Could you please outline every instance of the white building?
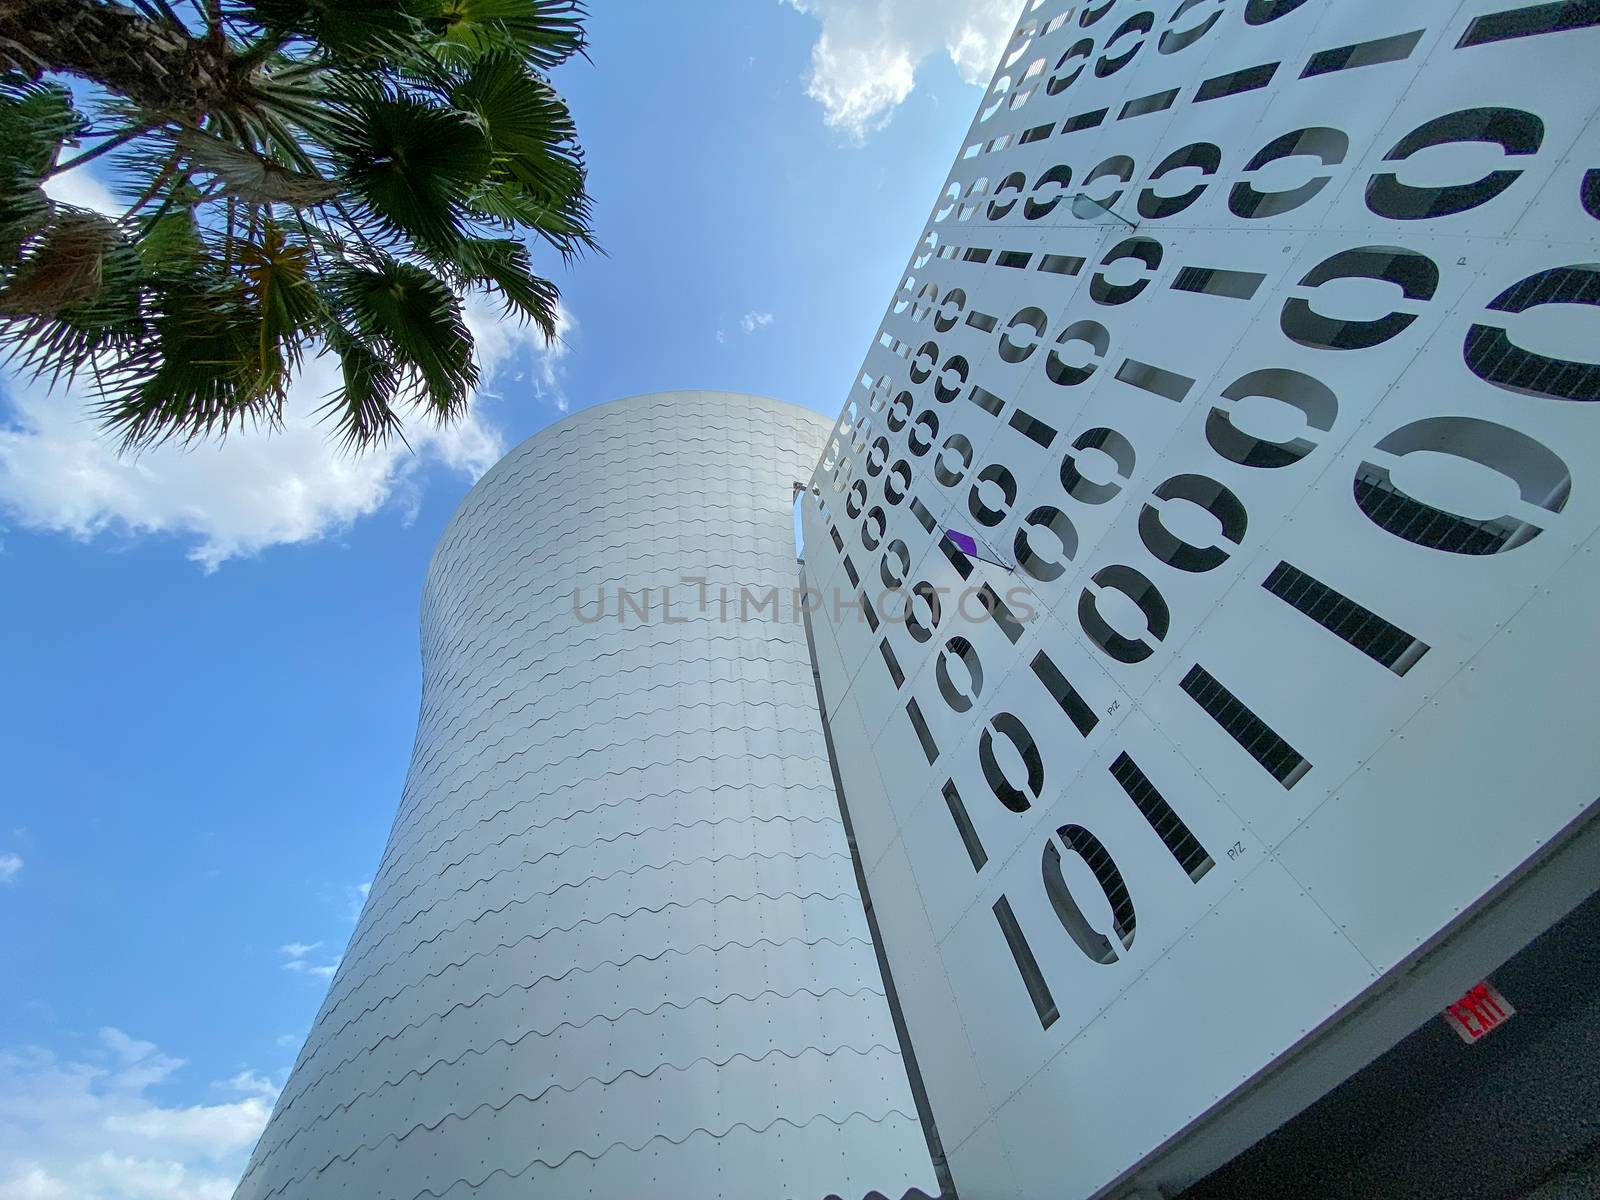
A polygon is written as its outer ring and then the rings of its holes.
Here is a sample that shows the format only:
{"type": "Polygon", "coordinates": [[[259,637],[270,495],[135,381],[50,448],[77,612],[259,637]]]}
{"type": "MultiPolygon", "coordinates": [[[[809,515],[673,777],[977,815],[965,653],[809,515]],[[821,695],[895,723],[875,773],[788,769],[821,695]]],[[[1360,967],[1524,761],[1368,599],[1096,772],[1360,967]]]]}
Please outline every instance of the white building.
{"type": "Polygon", "coordinates": [[[423,701],[413,759],[399,814],[361,919],[312,1031],[236,1195],[241,1200],[672,1196],[805,1196],[937,1188],[858,893],[820,727],[804,628],[769,609],[722,612],[715,592],[702,612],[693,575],[792,592],[796,578],[792,490],[818,457],[828,426],[816,414],[756,397],[692,391],[643,396],[579,412],[522,444],[479,481],[450,524],[429,570],[423,606],[423,701]],[[617,588],[630,594],[619,620],[617,588]]]}
{"type": "Polygon", "coordinates": [[[1219,1195],[1500,1195],[1595,1137],[1594,1067],[1549,1012],[1515,1017],[1481,1047],[1456,1042],[1437,1015],[1600,883],[1600,750],[1589,715],[1600,666],[1600,407],[1600,125],[1600,4],[1494,0],[1031,0],[915,251],[814,480],[820,502],[807,505],[807,567],[823,589],[915,591],[910,622],[814,621],[825,706],[869,892],[950,1172],[962,1197],[1178,1194],[1423,1023],[1397,1087],[1367,1104],[1400,1122],[1412,1089],[1442,1081],[1435,1107],[1475,1137],[1431,1133],[1426,1111],[1366,1189],[1349,1181],[1376,1134],[1325,1122],[1321,1185],[1290,1187],[1270,1147],[1219,1195]],[[1534,1063],[1567,1060],[1550,1078],[1578,1098],[1552,1104],[1534,1063]]]}

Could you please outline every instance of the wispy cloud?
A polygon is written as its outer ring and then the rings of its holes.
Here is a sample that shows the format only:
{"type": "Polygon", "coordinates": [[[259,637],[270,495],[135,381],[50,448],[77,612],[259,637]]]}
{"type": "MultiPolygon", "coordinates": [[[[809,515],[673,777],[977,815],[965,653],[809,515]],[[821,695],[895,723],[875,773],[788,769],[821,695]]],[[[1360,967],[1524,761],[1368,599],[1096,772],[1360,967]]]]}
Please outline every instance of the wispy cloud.
{"type": "Polygon", "coordinates": [[[248,1069],[215,1087],[230,1098],[211,1104],[166,1106],[147,1094],[151,1087],[170,1082],[185,1063],[114,1027],[100,1030],[95,1043],[68,1060],[38,1046],[0,1050],[0,1196],[10,1200],[227,1200],[243,1167],[244,1156],[265,1125],[278,1089],[272,1081],[248,1069]]]}
{"type": "Polygon", "coordinates": [[[566,307],[558,302],[555,311],[555,337],[543,346],[536,355],[536,394],[548,401],[562,414],[570,411],[570,401],[564,387],[567,370],[566,360],[571,352],[572,340],[577,334],[577,321],[566,307]]]}
{"type": "Polygon", "coordinates": [[[371,888],[371,880],[346,888],[346,916],[352,922],[357,921],[365,904],[371,888]]]}
{"type": "Polygon", "coordinates": [[[11,884],[15,882],[25,864],[23,858],[14,853],[0,853],[0,884],[11,884]]]}
{"type": "Polygon", "coordinates": [[[749,335],[772,324],[775,318],[771,312],[761,311],[751,311],[744,314],[740,319],[739,324],[745,334],[749,335]]]}
{"type": "Polygon", "coordinates": [[[281,965],[285,970],[318,978],[329,978],[335,974],[339,961],[337,957],[332,963],[314,963],[307,957],[323,946],[321,941],[312,943],[291,942],[280,947],[280,951],[286,959],[281,965]]]}
{"type": "Polygon", "coordinates": [[[819,20],[822,29],[812,51],[806,92],[822,106],[826,125],[840,129],[857,142],[888,124],[895,108],[913,92],[918,66],[930,56],[946,53],[968,84],[986,84],[1006,44],[1020,8],[1019,0],[784,0],[794,8],[819,20]]]}
{"type": "Polygon", "coordinates": [[[241,1094],[261,1096],[269,1102],[275,1101],[281,1089],[281,1085],[261,1074],[246,1068],[228,1080],[223,1086],[241,1094]]]}

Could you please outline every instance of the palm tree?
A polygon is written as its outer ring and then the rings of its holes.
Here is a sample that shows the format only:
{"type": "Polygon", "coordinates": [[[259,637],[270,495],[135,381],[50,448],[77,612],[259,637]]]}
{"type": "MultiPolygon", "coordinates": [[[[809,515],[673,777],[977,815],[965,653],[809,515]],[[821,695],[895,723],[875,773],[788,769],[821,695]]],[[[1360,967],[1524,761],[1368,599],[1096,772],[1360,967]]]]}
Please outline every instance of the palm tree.
{"type": "Polygon", "coordinates": [[[325,408],[341,441],[358,450],[399,435],[406,407],[444,423],[462,415],[477,377],[472,340],[460,315],[464,292],[476,287],[498,294],[508,313],[554,337],[557,288],[533,270],[526,231],[568,260],[593,246],[583,158],[568,107],[548,82],[547,71],[584,48],[583,11],[577,0],[186,0],[0,0],[0,341],[17,362],[54,380],[90,377],[97,417],[129,448],[222,435],[244,424],[278,424],[289,387],[307,353],[336,355],[342,375],[325,408]],[[116,219],[49,199],[44,181],[102,155],[109,155],[126,211],[116,219]]]}

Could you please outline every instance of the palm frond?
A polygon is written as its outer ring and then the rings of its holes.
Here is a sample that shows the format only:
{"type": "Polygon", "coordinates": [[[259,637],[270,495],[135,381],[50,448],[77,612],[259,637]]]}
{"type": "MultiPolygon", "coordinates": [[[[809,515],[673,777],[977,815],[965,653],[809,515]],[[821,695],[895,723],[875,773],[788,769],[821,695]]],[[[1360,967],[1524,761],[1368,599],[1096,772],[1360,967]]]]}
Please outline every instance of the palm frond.
{"type": "Polygon", "coordinates": [[[30,246],[20,264],[0,290],[0,317],[49,317],[91,304],[100,294],[105,261],[112,250],[123,241],[123,234],[112,221],[96,212],[62,207],[30,246]]]}
{"type": "Polygon", "coordinates": [[[262,27],[273,38],[299,37],[322,48],[332,60],[350,65],[361,65],[412,51],[423,17],[430,15],[431,4],[421,0],[284,0],[249,0],[234,11],[254,25],[262,27]]]}
{"type": "Polygon", "coordinates": [[[387,355],[400,374],[399,395],[431,412],[442,423],[462,415],[471,391],[478,383],[478,371],[473,358],[473,340],[461,316],[459,299],[447,283],[418,265],[383,256],[371,265],[344,265],[334,274],[333,291],[346,324],[364,342],[387,355]]]}
{"type": "Polygon", "coordinates": [[[543,71],[554,67],[585,48],[584,9],[576,0],[440,0],[426,25],[439,35],[445,51],[459,51],[473,56],[509,51],[543,71]]]}
{"type": "Polygon", "coordinates": [[[0,270],[10,269],[27,240],[44,227],[50,218],[51,206],[42,189],[41,183],[54,164],[62,146],[83,129],[83,118],[73,107],[69,92],[58,84],[29,81],[16,76],[0,76],[0,270]]]}
{"type": "Polygon", "coordinates": [[[103,424],[121,439],[125,450],[138,450],[169,440],[188,442],[223,436],[235,429],[254,425],[276,426],[280,421],[289,378],[286,370],[263,369],[259,349],[259,322],[248,297],[235,279],[201,275],[159,281],[146,295],[153,312],[148,339],[100,376],[101,396],[94,409],[103,424]]]}
{"type": "Polygon", "coordinates": [[[382,348],[363,339],[341,324],[333,323],[326,332],[327,345],[339,357],[342,385],[331,394],[320,411],[334,421],[338,440],[347,451],[383,444],[392,436],[399,436],[402,422],[394,406],[399,389],[399,373],[382,348]]]}
{"type": "Polygon", "coordinates": [[[196,174],[217,178],[225,194],[252,204],[281,204],[294,208],[310,207],[327,202],[344,189],[340,183],[283,166],[254,151],[192,129],[187,129],[178,134],[177,143],[187,157],[191,179],[196,174]]]}
{"type": "Polygon", "coordinates": [[[113,244],[101,257],[99,287],[92,299],[54,311],[0,317],[0,343],[10,364],[53,383],[87,372],[95,376],[139,349],[149,333],[143,306],[143,267],[138,252],[124,240],[113,244]]]}
{"type": "Polygon", "coordinates": [[[456,263],[465,284],[485,285],[501,296],[507,316],[516,315],[521,321],[532,320],[549,340],[556,334],[556,307],[560,292],[552,282],[533,273],[531,256],[525,244],[513,239],[466,239],[458,250],[456,263]]]}
{"type": "Polygon", "coordinates": [[[353,96],[348,102],[348,114],[331,144],[336,165],[363,209],[387,235],[417,242],[423,249],[446,250],[460,240],[466,200],[491,165],[489,143],[478,125],[466,114],[403,96],[353,96]]]}

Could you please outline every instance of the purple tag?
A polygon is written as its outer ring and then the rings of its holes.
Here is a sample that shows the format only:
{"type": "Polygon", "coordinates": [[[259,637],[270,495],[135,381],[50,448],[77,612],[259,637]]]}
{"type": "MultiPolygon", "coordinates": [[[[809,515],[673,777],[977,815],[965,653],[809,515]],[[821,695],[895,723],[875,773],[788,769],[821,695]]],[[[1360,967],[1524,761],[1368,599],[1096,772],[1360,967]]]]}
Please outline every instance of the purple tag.
{"type": "Polygon", "coordinates": [[[946,529],[945,535],[951,543],[969,557],[977,557],[977,544],[974,538],[968,535],[952,529],[946,529]]]}

